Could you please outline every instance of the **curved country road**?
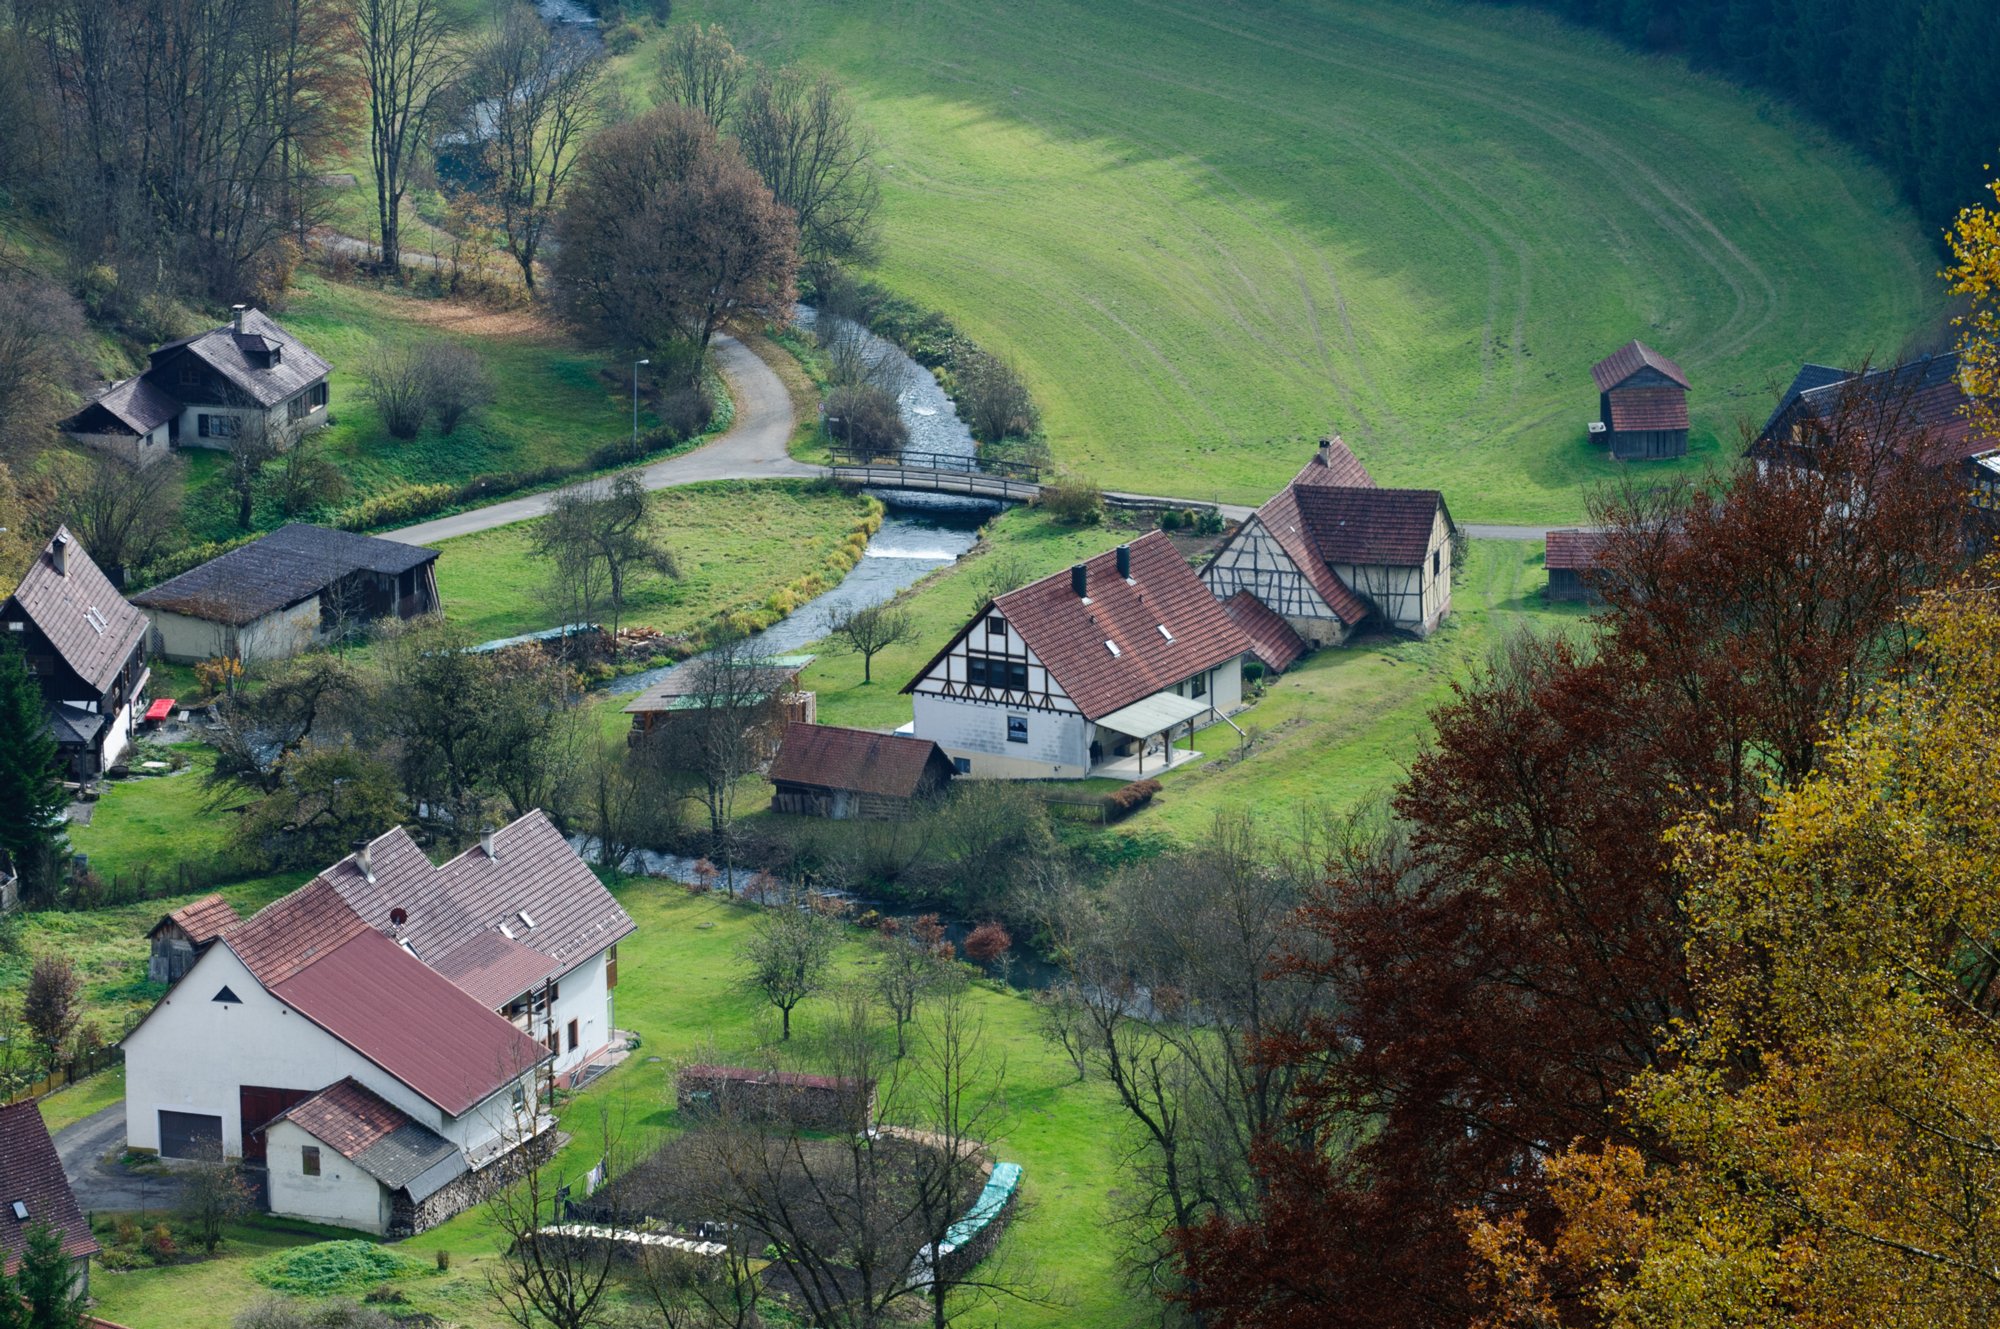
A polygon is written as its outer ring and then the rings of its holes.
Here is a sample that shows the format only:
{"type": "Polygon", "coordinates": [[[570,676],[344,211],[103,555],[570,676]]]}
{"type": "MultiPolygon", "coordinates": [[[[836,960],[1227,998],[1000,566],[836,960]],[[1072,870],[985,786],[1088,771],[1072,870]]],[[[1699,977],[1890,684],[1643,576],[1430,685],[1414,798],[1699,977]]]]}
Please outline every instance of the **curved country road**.
{"type": "MultiPolygon", "coordinates": [[[[826,468],[793,460],[786,450],[796,422],[788,391],[780,377],[751,350],[735,338],[718,336],[713,344],[717,367],[728,383],[737,410],[733,425],[717,438],[688,453],[645,466],[638,473],[645,489],[658,490],[706,481],[819,477],[826,468]]],[[[554,491],[544,491],[383,533],[383,537],[414,545],[426,545],[543,516],[549,511],[554,491]]],[[[1543,539],[1549,527],[1468,524],[1462,529],[1473,538],[1527,541],[1543,539]]],[[[1241,521],[1253,510],[1246,505],[1219,504],[1225,518],[1241,521]]],[[[1162,503],[1187,501],[1162,497],[1162,503]]]]}

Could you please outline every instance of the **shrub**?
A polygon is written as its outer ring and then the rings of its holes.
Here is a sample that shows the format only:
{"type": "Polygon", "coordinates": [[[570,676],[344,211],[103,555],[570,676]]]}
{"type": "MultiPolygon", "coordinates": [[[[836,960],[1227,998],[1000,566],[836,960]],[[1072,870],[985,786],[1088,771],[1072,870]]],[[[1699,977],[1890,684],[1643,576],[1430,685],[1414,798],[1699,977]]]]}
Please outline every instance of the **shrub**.
{"type": "Polygon", "coordinates": [[[1160,513],[1158,521],[1159,526],[1162,530],[1171,532],[1179,529],[1181,525],[1181,517],[1178,510],[1168,509],[1160,513]]]}
{"type": "Polygon", "coordinates": [[[349,1301],[309,1303],[272,1297],[241,1311],[233,1321],[233,1329],[396,1329],[400,1322],[392,1316],[349,1301]]]}
{"type": "Polygon", "coordinates": [[[830,436],[842,447],[864,457],[899,457],[907,444],[908,436],[895,396],[884,388],[869,383],[839,389],[828,395],[825,406],[830,436]]]}
{"type": "Polygon", "coordinates": [[[142,575],[132,577],[127,588],[129,592],[169,579],[261,537],[261,533],[252,532],[227,540],[194,544],[158,558],[145,565],[142,575]]]}
{"type": "Polygon", "coordinates": [[[385,428],[391,436],[401,439],[413,439],[420,430],[426,413],[428,386],[419,354],[407,347],[382,349],[363,366],[361,395],[376,405],[385,428]]]}
{"type": "Polygon", "coordinates": [[[976,348],[967,348],[954,357],[952,368],[955,405],[976,439],[987,443],[1010,437],[1028,437],[1039,431],[1039,414],[1025,385],[1011,366],[990,353],[976,348]]]}
{"type": "Polygon", "coordinates": [[[396,523],[413,521],[434,514],[457,501],[458,489],[450,484],[411,483],[392,488],[342,512],[337,519],[336,525],[349,530],[363,530],[396,523]]]}
{"type": "Polygon", "coordinates": [[[1195,529],[1197,533],[1206,536],[1218,535],[1222,533],[1225,523],[1219,508],[1202,511],[1196,518],[1195,529]]]}
{"type": "Polygon", "coordinates": [[[982,965],[991,963],[1009,950],[1012,945],[1012,937],[1004,926],[996,921],[989,921],[979,925],[965,938],[964,947],[965,954],[982,965]]]}
{"type": "Polygon", "coordinates": [[[172,1259],[176,1252],[176,1245],[170,1229],[165,1223],[160,1223],[145,1232],[141,1239],[141,1249],[156,1261],[163,1261],[172,1259]]]}
{"type": "Polygon", "coordinates": [[[1034,505],[1043,509],[1058,522],[1070,525],[1094,524],[1102,519],[1104,508],[1102,493],[1087,483],[1072,477],[1063,477],[1043,485],[1034,505]]]}
{"type": "Polygon", "coordinates": [[[421,385],[423,405],[435,417],[440,433],[449,436],[467,416],[492,404],[497,397],[497,388],[481,357],[470,348],[456,342],[434,341],[428,343],[418,352],[416,369],[421,385]]]}
{"type": "Polygon", "coordinates": [[[1149,778],[1129,783],[1105,795],[1103,801],[1107,818],[1113,820],[1119,819],[1147,805],[1160,790],[1162,786],[1158,780],[1149,778]]]}
{"type": "Polygon", "coordinates": [[[283,1250],[252,1265],[251,1273],[260,1282],[279,1291],[310,1296],[323,1296],[361,1292],[394,1278],[411,1276],[424,1272],[424,1265],[391,1249],[358,1238],[320,1243],[283,1250]]]}

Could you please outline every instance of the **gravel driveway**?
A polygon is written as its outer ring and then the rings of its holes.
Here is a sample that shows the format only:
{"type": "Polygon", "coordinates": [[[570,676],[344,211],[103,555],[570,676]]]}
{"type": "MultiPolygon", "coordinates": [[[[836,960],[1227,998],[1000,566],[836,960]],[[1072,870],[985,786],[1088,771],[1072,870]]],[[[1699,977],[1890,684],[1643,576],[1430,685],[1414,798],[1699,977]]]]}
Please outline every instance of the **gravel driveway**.
{"type": "Polygon", "coordinates": [[[86,1212],[168,1210],[178,1203],[181,1186],[180,1179],[152,1168],[141,1172],[128,1169],[118,1163],[126,1144],[125,1107],[120,1102],[59,1130],[53,1139],[78,1203],[86,1212]]]}

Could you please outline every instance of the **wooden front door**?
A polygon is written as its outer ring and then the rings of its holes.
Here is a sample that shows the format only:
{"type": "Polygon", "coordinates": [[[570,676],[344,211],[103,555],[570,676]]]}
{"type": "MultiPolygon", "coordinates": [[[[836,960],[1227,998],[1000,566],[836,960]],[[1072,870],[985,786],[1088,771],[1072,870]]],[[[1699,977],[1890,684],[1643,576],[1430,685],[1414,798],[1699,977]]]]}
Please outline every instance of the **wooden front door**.
{"type": "Polygon", "coordinates": [[[267,1156],[264,1129],[271,1121],[294,1105],[311,1096],[315,1091],[287,1089],[256,1086],[242,1086],[238,1092],[243,1144],[243,1158],[246,1163],[262,1164],[267,1156]]]}

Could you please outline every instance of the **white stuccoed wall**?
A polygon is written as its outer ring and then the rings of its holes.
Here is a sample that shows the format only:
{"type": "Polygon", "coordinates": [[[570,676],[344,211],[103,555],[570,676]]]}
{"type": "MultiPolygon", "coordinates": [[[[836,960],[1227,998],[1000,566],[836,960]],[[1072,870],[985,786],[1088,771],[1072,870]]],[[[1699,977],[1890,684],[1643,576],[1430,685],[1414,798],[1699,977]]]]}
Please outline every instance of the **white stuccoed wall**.
{"type": "Polygon", "coordinates": [[[270,1209],[272,1213],[378,1233],[386,1232],[392,1216],[392,1200],[386,1188],[330,1146],[322,1143],[287,1120],[273,1124],[266,1133],[270,1209]],[[316,1177],[303,1174],[302,1148],[319,1147],[321,1174],[316,1177]]]}
{"type": "Polygon", "coordinates": [[[1079,778],[1088,772],[1090,724],[1078,713],[1015,708],[918,692],[913,695],[914,734],[937,742],[950,756],[970,758],[975,778],[1079,778]],[[1028,724],[1028,743],[1011,743],[1007,737],[1007,716],[1026,716],[1028,724]]]}

